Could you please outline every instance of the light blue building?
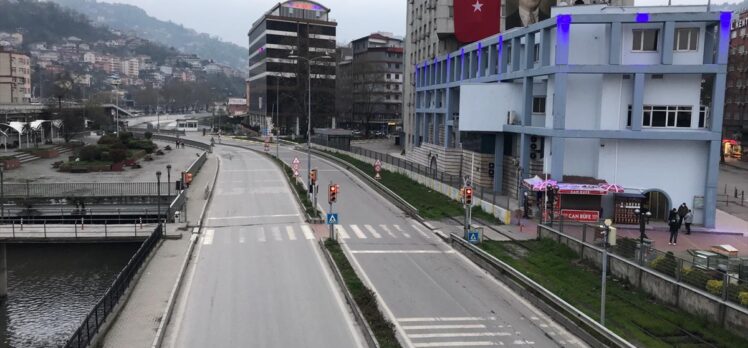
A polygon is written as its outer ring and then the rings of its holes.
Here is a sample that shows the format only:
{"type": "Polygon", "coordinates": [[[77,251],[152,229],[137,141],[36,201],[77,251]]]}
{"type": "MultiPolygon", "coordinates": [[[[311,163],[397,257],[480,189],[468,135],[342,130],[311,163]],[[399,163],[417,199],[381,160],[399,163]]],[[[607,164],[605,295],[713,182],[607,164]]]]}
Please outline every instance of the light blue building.
{"type": "MultiPolygon", "coordinates": [[[[465,155],[470,154],[475,163],[472,168],[476,182],[518,198],[518,176],[546,175],[558,181],[599,180],[625,187],[626,191],[644,194],[656,218],[663,218],[669,209],[685,203],[694,210],[695,222],[712,228],[715,223],[718,170],[731,18],[731,13],[706,12],[705,6],[625,7],[591,6],[554,7],[551,18],[528,27],[508,31],[465,46],[459,50],[416,65],[416,115],[406,127],[409,158],[441,171],[464,172],[465,155]]],[[[606,217],[616,210],[613,194],[602,202],[606,217]]]]}

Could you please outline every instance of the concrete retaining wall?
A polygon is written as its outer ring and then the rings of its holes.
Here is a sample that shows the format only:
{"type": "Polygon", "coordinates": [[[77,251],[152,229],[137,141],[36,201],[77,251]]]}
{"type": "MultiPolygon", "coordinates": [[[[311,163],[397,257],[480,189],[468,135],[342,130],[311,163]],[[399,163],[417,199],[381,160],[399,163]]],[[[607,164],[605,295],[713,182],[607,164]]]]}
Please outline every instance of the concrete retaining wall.
{"type": "MultiPolygon", "coordinates": [[[[617,278],[626,280],[634,286],[657,299],[658,301],[683,310],[691,314],[721,325],[735,334],[748,338],[748,309],[727,301],[653,270],[639,266],[635,263],[616,255],[608,253],[609,274],[617,278]]],[[[600,269],[602,261],[602,249],[558,232],[542,227],[538,227],[538,237],[554,240],[569,247],[581,255],[584,260],[600,269]]]]}

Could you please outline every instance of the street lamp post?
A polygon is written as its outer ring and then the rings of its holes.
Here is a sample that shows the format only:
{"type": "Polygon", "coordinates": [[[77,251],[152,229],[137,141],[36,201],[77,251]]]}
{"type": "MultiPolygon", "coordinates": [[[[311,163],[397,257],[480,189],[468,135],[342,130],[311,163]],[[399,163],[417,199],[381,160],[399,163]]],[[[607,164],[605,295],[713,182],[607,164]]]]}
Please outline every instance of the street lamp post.
{"type": "Polygon", "coordinates": [[[4,224],[4,165],[0,165],[0,224],[4,224]]]}
{"type": "MultiPolygon", "coordinates": [[[[160,185],[161,171],[157,171],[156,173],[157,179],[157,226],[160,230],[161,226],[161,222],[160,209],[161,204],[160,185]]],[[[163,233],[163,230],[160,231],[163,233]]]]}
{"type": "Polygon", "coordinates": [[[603,229],[603,242],[602,265],[601,295],[601,302],[600,306],[601,310],[600,315],[600,324],[605,327],[605,315],[606,293],[607,264],[608,254],[608,238],[612,221],[611,219],[606,219],[603,226],[601,226],[603,229]]]}
{"type": "MultiPolygon", "coordinates": [[[[167,199],[171,200],[170,191],[170,172],[172,167],[170,164],[166,166],[167,170],[167,199]]],[[[167,206],[166,213],[167,223],[170,216],[170,206],[171,205],[167,206]]]]}
{"type": "Polygon", "coordinates": [[[644,247],[644,239],[648,238],[645,233],[646,225],[646,220],[652,215],[650,211],[646,208],[642,208],[640,209],[638,208],[633,211],[639,218],[640,242],[640,253],[639,257],[640,265],[643,265],[644,247]]]}
{"type": "Polygon", "coordinates": [[[319,57],[309,58],[303,57],[296,55],[292,51],[288,58],[295,59],[300,59],[306,61],[308,66],[308,113],[307,136],[307,162],[308,182],[310,182],[311,172],[311,144],[310,140],[311,136],[311,63],[316,60],[326,59],[330,59],[331,57],[327,55],[317,56],[319,57]]]}

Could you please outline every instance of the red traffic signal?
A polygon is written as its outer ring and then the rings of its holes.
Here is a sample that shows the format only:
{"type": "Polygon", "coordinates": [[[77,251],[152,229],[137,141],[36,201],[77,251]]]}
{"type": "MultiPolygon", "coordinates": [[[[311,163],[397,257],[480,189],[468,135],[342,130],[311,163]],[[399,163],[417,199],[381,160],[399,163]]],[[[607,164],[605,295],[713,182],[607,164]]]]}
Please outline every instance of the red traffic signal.
{"type": "Polygon", "coordinates": [[[329,203],[333,203],[336,202],[338,191],[339,193],[339,189],[338,185],[332,184],[329,185],[328,195],[328,199],[329,203]]]}
{"type": "Polygon", "coordinates": [[[470,205],[472,205],[473,191],[472,187],[468,186],[469,187],[465,187],[464,191],[465,193],[464,198],[465,196],[465,204],[470,205]]]}

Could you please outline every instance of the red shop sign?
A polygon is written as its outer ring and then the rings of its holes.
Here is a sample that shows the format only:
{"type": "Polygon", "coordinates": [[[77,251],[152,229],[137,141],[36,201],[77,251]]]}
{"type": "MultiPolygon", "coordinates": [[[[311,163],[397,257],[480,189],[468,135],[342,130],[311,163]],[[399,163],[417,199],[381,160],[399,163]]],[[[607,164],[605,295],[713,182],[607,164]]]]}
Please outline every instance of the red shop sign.
{"type": "Polygon", "coordinates": [[[584,210],[580,210],[562,209],[561,211],[562,215],[568,219],[581,222],[595,222],[599,220],[599,211],[584,210]]]}

